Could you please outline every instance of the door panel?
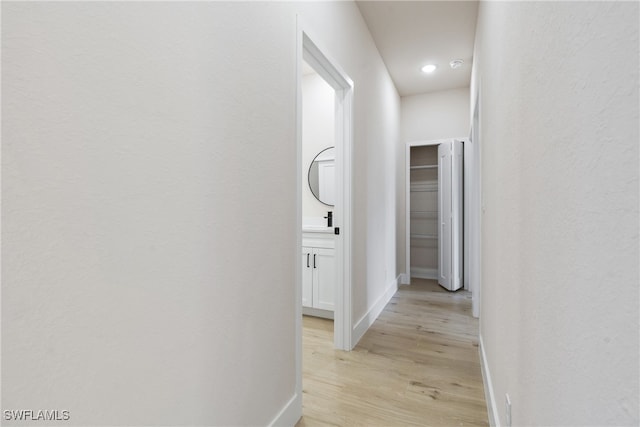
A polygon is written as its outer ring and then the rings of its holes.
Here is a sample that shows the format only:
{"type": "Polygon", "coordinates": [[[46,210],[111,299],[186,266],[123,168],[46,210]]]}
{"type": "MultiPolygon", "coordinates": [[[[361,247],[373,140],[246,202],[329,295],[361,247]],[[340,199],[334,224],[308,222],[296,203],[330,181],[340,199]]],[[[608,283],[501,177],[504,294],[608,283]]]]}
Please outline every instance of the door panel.
{"type": "Polygon", "coordinates": [[[452,253],[451,217],[452,213],[452,199],[451,195],[452,189],[451,147],[450,143],[443,143],[438,146],[438,198],[439,196],[438,211],[439,224],[440,226],[438,239],[439,255],[439,277],[438,282],[447,289],[451,289],[452,253]]]}
{"type": "Polygon", "coordinates": [[[336,278],[334,249],[316,248],[314,253],[316,256],[316,268],[313,270],[314,274],[314,307],[319,309],[330,310],[334,311],[335,291],[335,282],[336,278]]]}
{"type": "Polygon", "coordinates": [[[450,290],[457,290],[463,286],[462,274],[463,270],[463,143],[457,139],[452,142],[452,154],[451,163],[452,167],[451,174],[451,188],[452,204],[451,227],[452,251],[452,271],[450,285],[450,290]]]}

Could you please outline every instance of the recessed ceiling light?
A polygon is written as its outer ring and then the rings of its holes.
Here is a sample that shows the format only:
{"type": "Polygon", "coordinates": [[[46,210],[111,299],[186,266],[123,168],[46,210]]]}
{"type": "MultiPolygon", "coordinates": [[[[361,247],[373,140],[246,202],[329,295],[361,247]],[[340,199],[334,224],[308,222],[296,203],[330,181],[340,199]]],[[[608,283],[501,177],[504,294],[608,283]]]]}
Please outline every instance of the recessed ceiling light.
{"type": "Polygon", "coordinates": [[[450,66],[452,69],[456,69],[462,66],[464,62],[462,59],[455,59],[450,62],[450,66]]]}
{"type": "Polygon", "coordinates": [[[428,65],[426,65],[421,68],[422,72],[426,73],[430,73],[434,72],[437,67],[436,65],[430,64],[428,65]]]}

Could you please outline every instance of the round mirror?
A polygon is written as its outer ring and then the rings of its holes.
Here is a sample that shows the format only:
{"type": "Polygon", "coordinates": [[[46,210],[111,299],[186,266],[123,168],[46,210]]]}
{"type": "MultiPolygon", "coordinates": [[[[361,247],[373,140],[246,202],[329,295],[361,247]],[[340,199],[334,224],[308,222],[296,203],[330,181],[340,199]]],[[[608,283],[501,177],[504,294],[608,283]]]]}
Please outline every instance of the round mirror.
{"type": "Polygon", "coordinates": [[[330,147],[323,150],[316,155],[310,166],[308,176],[309,186],[314,196],[322,203],[330,206],[334,206],[335,194],[335,147],[330,147]]]}

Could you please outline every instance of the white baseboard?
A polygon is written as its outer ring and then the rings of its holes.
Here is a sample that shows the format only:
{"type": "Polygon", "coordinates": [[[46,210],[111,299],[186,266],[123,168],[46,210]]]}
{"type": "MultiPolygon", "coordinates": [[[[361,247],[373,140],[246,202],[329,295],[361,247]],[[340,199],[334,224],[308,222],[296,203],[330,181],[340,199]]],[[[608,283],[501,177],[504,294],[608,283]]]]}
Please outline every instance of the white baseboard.
{"type": "Polygon", "coordinates": [[[438,271],[436,268],[432,268],[412,267],[411,270],[411,277],[423,279],[429,279],[438,280],[438,271]]]}
{"type": "Polygon", "coordinates": [[[383,294],[378,299],[369,310],[355,325],[352,332],[352,339],[353,347],[355,347],[359,341],[383,310],[389,301],[397,291],[400,277],[399,276],[391,282],[383,294]]]}
{"type": "Polygon", "coordinates": [[[410,275],[405,273],[403,273],[399,275],[399,284],[402,285],[409,285],[410,283],[410,275]]]}
{"type": "Polygon", "coordinates": [[[296,392],[292,398],[287,403],[268,425],[270,427],[293,427],[299,421],[302,416],[302,393],[296,392]]]}
{"type": "Polygon", "coordinates": [[[481,361],[481,369],[483,378],[485,397],[490,426],[495,427],[501,427],[500,420],[498,415],[497,404],[495,397],[489,368],[484,347],[482,336],[479,334],[479,350],[481,361]]]}

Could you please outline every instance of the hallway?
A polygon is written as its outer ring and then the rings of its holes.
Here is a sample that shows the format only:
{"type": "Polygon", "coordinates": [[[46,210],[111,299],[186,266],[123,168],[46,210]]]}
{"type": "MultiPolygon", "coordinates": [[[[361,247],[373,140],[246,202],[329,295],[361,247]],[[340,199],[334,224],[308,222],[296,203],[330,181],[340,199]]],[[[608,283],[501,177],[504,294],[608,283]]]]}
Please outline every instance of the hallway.
{"type": "Polygon", "coordinates": [[[310,317],[304,317],[303,346],[303,416],[297,427],[336,425],[342,426],[488,425],[478,350],[478,321],[471,317],[471,301],[469,292],[448,293],[432,280],[413,279],[412,286],[401,286],[380,316],[352,352],[335,351],[332,344],[332,321],[310,317]]]}

